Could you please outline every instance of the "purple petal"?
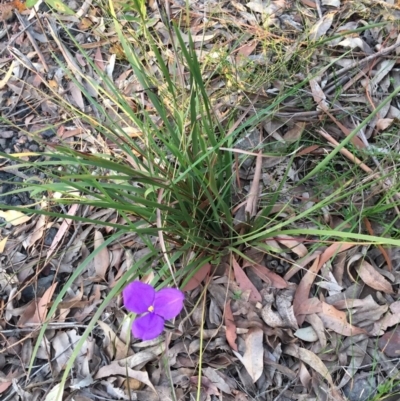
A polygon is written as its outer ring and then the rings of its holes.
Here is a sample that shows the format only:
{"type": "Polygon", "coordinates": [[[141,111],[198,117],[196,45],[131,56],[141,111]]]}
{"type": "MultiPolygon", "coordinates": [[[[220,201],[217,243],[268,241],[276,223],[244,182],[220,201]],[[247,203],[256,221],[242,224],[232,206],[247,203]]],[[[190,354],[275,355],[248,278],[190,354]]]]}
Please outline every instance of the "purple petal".
{"type": "Polygon", "coordinates": [[[154,299],[156,294],[155,289],[151,286],[147,284],[143,283],[139,281],[134,281],[126,286],[123,291],[123,297],[125,308],[137,314],[141,314],[147,312],[149,307],[153,305],[154,299]]]}
{"type": "Polygon", "coordinates": [[[144,341],[145,340],[151,340],[159,336],[162,332],[164,328],[164,319],[161,317],[153,313],[149,313],[145,315],[136,319],[133,323],[132,328],[132,332],[135,337],[140,339],[144,341]]]}
{"type": "Polygon", "coordinates": [[[184,295],[180,290],[172,288],[166,288],[156,292],[154,303],[154,313],[162,317],[166,320],[172,319],[178,315],[181,311],[183,307],[184,295]]]}

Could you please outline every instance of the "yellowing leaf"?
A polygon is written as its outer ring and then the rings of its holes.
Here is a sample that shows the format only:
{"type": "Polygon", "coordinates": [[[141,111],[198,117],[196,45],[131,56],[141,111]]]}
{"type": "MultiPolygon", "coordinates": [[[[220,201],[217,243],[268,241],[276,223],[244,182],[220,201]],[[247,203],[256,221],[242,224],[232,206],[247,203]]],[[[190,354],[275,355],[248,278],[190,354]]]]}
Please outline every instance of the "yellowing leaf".
{"type": "Polygon", "coordinates": [[[46,3],[56,10],[57,12],[68,15],[75,15],[75,12],[59,0],[46,0],[46,3]]]}
{"type": "Polygon", "coordinates": [[[6,243],[7,243],[8,236],[4,237],[0,242],[0,253],[2,253],[4,251],[6,243]]]}
{"type": "Polygon", "coordinates": [[[0,209],[0,217],[4,218],[7,223],[11,223],[14,226],[16,226],[24,223],[30,220],[32,216],[27,216],[21,212],[19,211],[13,210],[1,211],[0,209]]]}
{"type": "Polygon", "coordinates": [[[6,86],[8,82],[11,77],[13,70],[15,66],[15,62],[13,60],[7,72],[4,77],[0,82],[0,89],[2,89],[6,86]]]}

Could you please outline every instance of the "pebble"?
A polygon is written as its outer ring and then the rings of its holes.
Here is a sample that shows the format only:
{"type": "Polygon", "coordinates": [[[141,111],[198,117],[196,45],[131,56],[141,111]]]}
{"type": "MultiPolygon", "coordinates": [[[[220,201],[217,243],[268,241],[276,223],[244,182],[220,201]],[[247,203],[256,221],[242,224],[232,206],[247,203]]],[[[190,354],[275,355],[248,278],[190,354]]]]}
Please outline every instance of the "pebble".
{"type": "Polygon", "coordinates": [[[350,381],[343,389],[344,394],[345,394],[349,401],[367,401],[376,393],[377,385],[376,378],[372,376],[368,375],[369,376],[363,377],[357,373],[354,377],[354,380],[350,381]]]}

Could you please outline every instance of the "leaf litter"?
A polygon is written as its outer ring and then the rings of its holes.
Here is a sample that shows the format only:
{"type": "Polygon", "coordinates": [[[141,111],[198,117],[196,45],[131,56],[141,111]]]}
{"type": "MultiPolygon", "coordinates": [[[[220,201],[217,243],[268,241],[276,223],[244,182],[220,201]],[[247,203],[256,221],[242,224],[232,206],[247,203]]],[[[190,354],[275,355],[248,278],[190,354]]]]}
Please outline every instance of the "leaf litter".
{"type": "MultiPolygon", "coordinates": [[[[355,243],[339,242],[318,249],[295,237],[279,235],[264,242],[262,250],[250,245],[245,251],[250,260],[231,259],[232,267],[221,263],[221,276],[213,275],[211,264],[204,265],[186,285],[186,304],[193,307],[206,296],[206,307],[194,309],[176,319],[175,325],[180,330],[151,341],[139,342],[130,337],[130,319],[119,298],[109,304],[94,331],[81,348],[66,388],[60,388],[59,378],[93,312],[131,263],[147,247],[134,235],[127,235],[103,249],[68,290],[55,317],[50,321],[36,357],[34,369],[28,379],[27,370],[38,329],[45,320],[59,287],[90,251],[103,243],[107,230],[67,220],[57,221],[40,216],[33,218],[17,211],[0,211],[3,222],[1,245],[0,287],[2,294],[0,374],[0,394],[8,399],[29,399],[59,400],[61,393],[83,400],[99,398],[135,399],[139,400],[170,399],[171,383],[179,400],[197,395],[201,360],[201,399],[245,400],[254,397],[267,400],[344,399],[341,389],[362,381],[363,367],[377,363],[381,372],[396,371],[387,358],[398,358],[400,352],[398,284],[398,249],[363,249],[355,243]]],[[[317,192],[313,187],[298,186],[299,172],[308,161],[303,156],[329,153],[337,144],[330,142],[299,150],[290,167],[291,156],[261,157],[258,149],[269,144],[287,146],[296,142],[309,131],[311,126],[325,120],[324,128],[338,143],[358,125],[349,115],[339,121],[336,113],[352,109],[361,122],[366,111],[353,105],[363,105],[369,112],[377,108],[399,76],[395,58],[399,51],[398,30],[399,6],[385,1],[323,1],[301,0],[294,5],[289,1],[257,2],[233,2],[221,9],[222,23],[209,24],[205,36],[193,18],[192,38],[203,58],[219,56],[213,41],[220,36],[232,37],[228,27],[247,28],[248,40],[235,55],[236,62],[244,66],[237,76],[240,89],[234,98],[237,104],[259,107],[256,82],[247,82],[248,76],[257,72],[256,65],[272,65],[275,54],[264,54],[256,44],[269,28],[284,42],[287,59],[295,55],[291,44],[297,40],[315,42],[329,37],[323,52],[314,61],[333,66],[310,81],[308,93],[282,104],[273,119],[265,122],[262,131],[257,130],[234,144],[234,150],[252,154],[237,171],[240,182],[237,190],[247,194],[247,210],[237,211],[238,222],[247,213],[257,215],[260,202],[260,189],[280,192],[275,206],[297,202],[302,210],[313,207],[317,192]],[[382,21],[388,24],[368,29],[364,36],[356,29],[362,21],[382,21]],[[339,83],[343,88],[343,97],[333,100],[332,95],[339,83]],[[334,35],[350,30],[352,35],[335,39],[334,35]]],[[[43,140],[62,139],[72,146],[75,141],[81,141],[85,151],[112,153],[110,145],[89,126],[77,120],[70,124],[60,119],[61,109],[57,101],[45,95],[39,86],[46,83],[61,92],[64,99],[79,109],[85,110],[84,96],[74,82],[64,85],[65,72],[55,64],[44,48],[51,42],[80,83],[84,74],[95,84],[86,89],[97,98],[102,81],[80,55],[68,48],[72,43],[60,38],[58,20],[40,10],[32,17],[33,33],[27,28],[25,19],[30,13],[19,1],[2,4],[0,17],[13,36],[2,36],[2,52],[7,47],[11,57],[0,60],[5,72],[0,83],[2,110],[17,123],[24,123],[32,137],[39,133],[43,140]],[[38,110],[27,116],[20,110],[28,101],[38,110]],[[58,130],[52,133],[42,116],[57,121],[58,130]],[[13,14],[22,13],[23,19],[12,23],[13,14]],[[55,72],[52,78],[43,75],[51,69],[55,72]],[[28,85],[18,79],[26,74],[28,85]],[[33,50],[39,58],[31,62],[33,50]]],[[[107,45],[115,41],[115,32],[98,17],[99,10],[88,2],[82,5],[52,1],[54,16],[79,24],[81,33],[75,37],[85,49],[95,49],[94,61],[128,94],[136,85],[126,64],[123,68],[115,64],[118,49],[110,56],[99,35],[105,33],[107,45]],[[95,42],[87,40],[94,33],[95,42]]],[[[352,141],[355,147],[385,152],[384,143],[373,138],[397,124],[400,114],[399,105],[393,100],[352,141]]],[[[1,133],[3,151],[29,156],[41,147],[22,132],[1,133]]],[[[114,211],[88,210],[73,205],[64,213],[116,222],[119,218],[114,211]]],[[[142,135],[108,104],[108,109],[121,123],[121,129],[133,137],[142,135]]],[[[266,90],[267,98],[296,83],[295,75],[285,83],[274,81],[266,90]]],[[[161,40],[168,44],[170,39],[158,11],[154,6],[152,11],[161,40]]],[[[331,227],[344,223],[343,217],[327,212],[326,218],[331,227]]],[[[221,76],[213,90],[228,86],[229,78],[221,76]]],[[[290,208],[278,207],[281,218],[294,215],[290,208]]],[[[379,191],[390,192],[394,184],[387,181],[379,191]]],[[[195,13],[204,6],[193,1],[189,6],[195,13]]],[[[172,13],[181,13],[180,4],[171,3],[172,13]]],[[[390,167],[385,161],[379,168],[380,175],[390,167]]],[[[24,178],[24,171],[10,171],[13,176],[24,178]]],[[[228,106],[224,99],[218,111],[222,114],[228,106]]],[[[6,202],[21,205],[15,195],[6,202]]],[[[299,221],[296,228],[310,228],[306,225],[299,221]]],[[[356,160],[349,147],[350,160],[356,160]]],[[[102,121],[93,108],[94,118],[102,121]]],[[[188,41],[187,31],[181,36],[188,41]]]]}

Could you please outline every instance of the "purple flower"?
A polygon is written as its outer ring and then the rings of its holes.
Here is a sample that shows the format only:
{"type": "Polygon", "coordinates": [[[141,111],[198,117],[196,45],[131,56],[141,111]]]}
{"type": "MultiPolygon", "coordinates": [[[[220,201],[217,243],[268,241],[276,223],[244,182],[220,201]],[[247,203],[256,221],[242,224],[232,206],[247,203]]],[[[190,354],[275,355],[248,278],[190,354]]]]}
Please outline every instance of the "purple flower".
{"type": "Polygon", "coordinates": [[[172,288],[165,288],[157,291],[150,285],[138,281],[134,281],[126,286],[123,291],[123,298],[126,309],[135,313],[144,315],[135,319],[132,326],[132,332],[134,336],[143,340],[150,340],[159,336],[163,332],[165,320],[169,320],[177,316],[181,311],[183,307],[184,294],[180,290],[172,288]]]}

